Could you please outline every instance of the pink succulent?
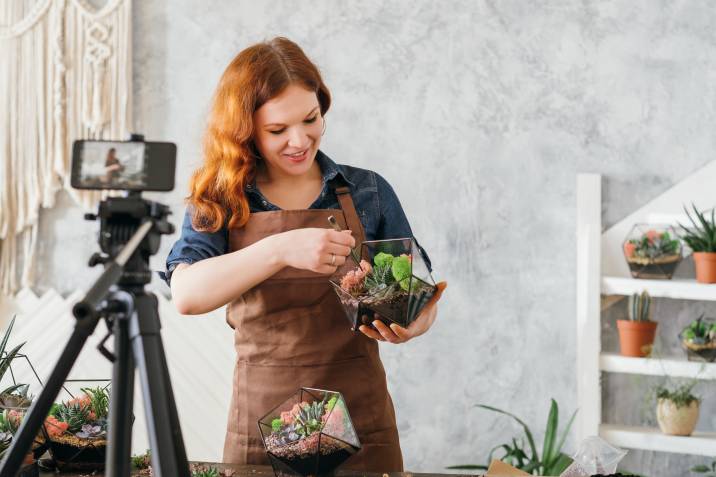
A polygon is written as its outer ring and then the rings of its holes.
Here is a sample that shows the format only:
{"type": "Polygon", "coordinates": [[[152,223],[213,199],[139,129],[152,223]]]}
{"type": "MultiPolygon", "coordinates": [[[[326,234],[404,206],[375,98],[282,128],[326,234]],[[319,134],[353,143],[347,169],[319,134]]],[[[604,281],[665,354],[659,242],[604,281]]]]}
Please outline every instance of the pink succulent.
{"type": "Polygon", "coordinates": [[[58,437],[59,436],[66,432],[69,426],[68,423],[60,421],[53,416],[48,416],[45,420],[45,428],[50,438],[58,437]]]}
{"type": "Polygon", "coordinates": [[[633,256],[636,250],[636,245],[630,242],[625,242],[623,248],[624,246],[624,253],[627,258],[629,258],[633,256]]]}
{"type": "Polygon", "coordinates": [[[657,231],[652,229],[646,232],[646,236],[649,243],[649,244],[653,244],[659,238],[661,234],[657,231]]]}

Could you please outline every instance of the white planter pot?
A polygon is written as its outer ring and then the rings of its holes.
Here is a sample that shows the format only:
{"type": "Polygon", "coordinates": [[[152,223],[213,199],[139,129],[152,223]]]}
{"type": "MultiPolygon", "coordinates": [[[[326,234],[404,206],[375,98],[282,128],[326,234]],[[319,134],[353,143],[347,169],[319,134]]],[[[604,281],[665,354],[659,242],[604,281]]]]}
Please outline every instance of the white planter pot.
{"type": "Polygon", "coordinates": [[[665,434],[672,435],[689,436],[693,432],[699,417],[699,401],[693,401],[687,406],[677,407],[671,400],[663,399],[658,399],[657,408],[657,420],[661,431],[665,434]]]}

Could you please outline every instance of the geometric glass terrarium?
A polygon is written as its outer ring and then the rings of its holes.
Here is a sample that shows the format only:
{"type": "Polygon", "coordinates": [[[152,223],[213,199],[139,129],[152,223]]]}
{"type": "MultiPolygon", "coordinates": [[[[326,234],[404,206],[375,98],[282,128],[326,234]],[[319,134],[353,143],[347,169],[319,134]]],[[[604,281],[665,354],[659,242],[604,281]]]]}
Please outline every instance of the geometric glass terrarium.
{"type": "Polygon", "coordinates": [[[104,469],[107,444],[107,429],[111,381],[104,379],[96,380],[66,380],[57,402],[52,407],[44,423],[44,427],[50,453],[55,467],[61,471],[95,471],[104,469]]]}
{"type": "Polygon", "coordinates": [[[410,238],[366,241],[361,244],[361,262],[344,275],[334,277],[330,282],[336,292],[353,331],[363,324],[373,328],[372,322],[377,319],[389,326],[393,322],[405,328],[412,323],[426,304],[437,290],[428,265],[414,239],[410,238]]]}
{"type": "Polygon", "coordinates": [[[654,279],[671,279],[682,258],[682,245],[673,227],[667,225],[635,224],[623,243],[623,252],[633,278],[654,279]]]}
{"type": "MultiPolygon", "coordinates": [[[[19,352],[25,343],[12,347],[8,346],[9,337],[15,321],[14,317],[0,341],[0,461],[8,450],[16,433],[25,417],[34,397],[34,394],[42,390],[42,382],[28,357],[19,352]]],[[[45,440],[41,432],[34,439],[30,450],[25,456],[19,475],[21,477],[38,475],[37,458],[45,452],[45,440]]]]}
{"type": "Polygon", "coordinates": [[[332,474],[336,468],[362,448],[351,420],[342,394],[338,392],[309,388],[300,388],[296,393],[258,420],[258,425],[264,446],[276,476],[280,477],[302,475],[326,476],[332,474]]]}

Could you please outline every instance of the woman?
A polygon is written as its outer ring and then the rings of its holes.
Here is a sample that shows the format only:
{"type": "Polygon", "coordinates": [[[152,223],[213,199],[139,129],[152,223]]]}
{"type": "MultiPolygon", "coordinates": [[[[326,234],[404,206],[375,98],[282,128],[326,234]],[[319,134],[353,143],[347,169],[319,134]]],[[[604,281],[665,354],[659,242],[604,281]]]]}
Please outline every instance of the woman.
{"type": "Polygon", "coordinates": [[[443,287],[408,329],[375,321],[375,330],[361,325],[361,335],[350,332],[340,305],[328,282],[328,276],[352,266],[345,258],[361,240],[412,236],[408,222],[390,185],[375,172],[336,164],[318,149],[326,126],[324,117],[330,106],[330,95],[318,71],[297,45],[282,37],[244,49],[222,74],[215,96],[204,141],[204,164],[192,177],[182,235],[167,259],[167,277],[177,309],[184,314],[204,313],[229,303],[226,320],[235,330],[236,361],[233,396],[224,449],[225,463],[268,464],[256,424],[258,418],[303,386],[342,391],[364,449],[348,461],[347,467],[369,471],[402,471],[402,462],[394,411],[376,341],[402,343],[427,331],[437,316],[436,302],[443,287]],[[344,230],[340,232],[331,229],[327,218],[333,214],[344,230]]]}

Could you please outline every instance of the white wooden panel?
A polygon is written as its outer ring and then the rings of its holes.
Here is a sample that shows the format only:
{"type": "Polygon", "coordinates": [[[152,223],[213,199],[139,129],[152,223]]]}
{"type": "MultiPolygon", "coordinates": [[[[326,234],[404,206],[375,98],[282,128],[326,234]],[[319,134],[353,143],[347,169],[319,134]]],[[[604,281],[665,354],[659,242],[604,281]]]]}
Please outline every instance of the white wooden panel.
{"type": "Polygon", "coordinates": [[[606,353],[602,353],[600,359],[600,369],[607,372],[659,376],[665,376],[687,378],[692,378],[704,380],[716,380],[716,363],[710,363],[673,359],[640,358],[623,356],[616,354],[606,353]]]}
{"type": "Polygon", "coordinates": [[[609,425],[601,425],[600,430],[600,436],[614,445],[627,448],[686,454],[699,455],[711,457],[716,455],[716,433],[696,432],[691,436],[671,436],[662,434],[658,428],[636,427],[609,425]]]}
{"type": "Polygon", "coordinates": [[[657,280],[637,279],[622,277],[605,276],[602,280],[601,288],[601,292],[606,295],[630,295],[634,293],[640,293],[644,290],[648,291],[652,297],[661,297],[677,299],[712,301],[716,301],[716,284],[705,284],[696,282],[696,280],[674,278],[670,280],[657,280]]]}
{"type": "Polygon", "coordinates": [[[576,272],[577,282],[576,298],[577,308],[577,392],[580,411],[577,417],[578,442],[585,437],[597,434],[601,417],[601,390],[599,378],[600,330],[600,283],[601,279],[600,264],[601,206],[601,176],[594,174],[579,174],[577,178],[577,268],[576,272]]]}

